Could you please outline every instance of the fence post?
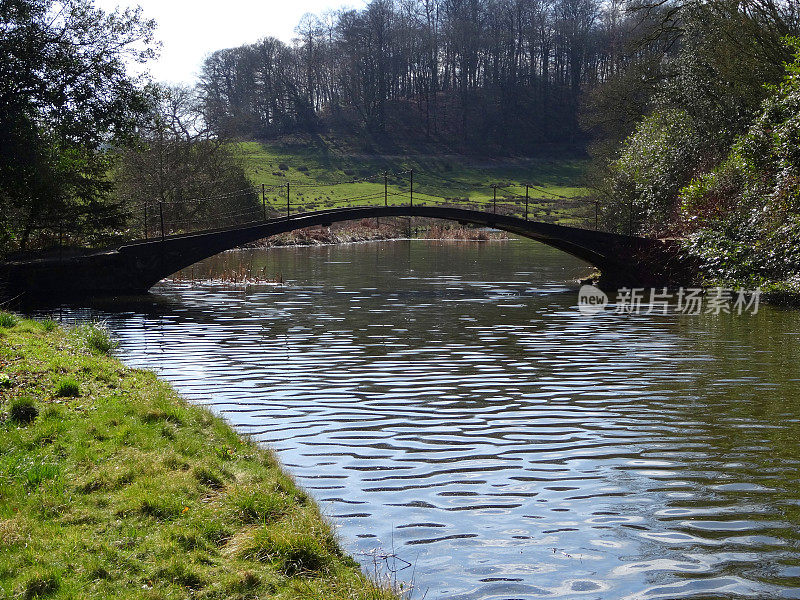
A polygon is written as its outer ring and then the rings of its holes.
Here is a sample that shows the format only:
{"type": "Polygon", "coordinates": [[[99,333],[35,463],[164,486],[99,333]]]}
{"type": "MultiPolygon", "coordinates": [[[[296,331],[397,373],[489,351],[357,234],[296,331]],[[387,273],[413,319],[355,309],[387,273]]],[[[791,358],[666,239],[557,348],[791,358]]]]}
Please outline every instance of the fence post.
{"type": "Polygon", "coordinates": [[[629,236],[633,236],[633,202],[632,197],[629,201],[629,236]]]}
{"type": "Polygon", "coordinates": [[[265,190],[265,184],[263,183],[261,184],[262,198],[262,204],[263,220],[266,221],[267,219],[266,207],[265,190]]]}
{"type": "Polygon", "coordinates": [[[163,201],[159,201],[159,212],[160,218],[161,232],[161,236],[162,242],[164,241],[165,237],[164,216],[163,218],[163,201]]]}
{"type": "Polygon", "coordinates": [[[528,218],[529,212],[529,186],[530,185],[526,184],[525,203],[525,220],[527,221],[529,217],[528,218]]]}
{"type": "Polygon", "coordinates": [[[595,230],[599,230],[599,202],[600,201],[596,200],[594,201],[595,207],[595,230]]]}
{"type": "Polygon", "coordinates": [[[384,190],[385,202],[385,206],[388,207],[388,175],[385,171],[384,174],[384,190]]]}
{"type": "Polygon", "coordinates": [[[413,207],[413,170],[414,169],[410,170],[410,206],[413,207]]]}
{"type": "Polygon", "coordinates": [[[144,208],[144,239],[147,240],[148,238],[148,230],[147,209],[147,204],[145,201],[144,208]]]}
{"type": "Polygon", "coordinates": [[[287,198],[287,219],[289,218],[290,214],[290,184],[287,180],[286,188],[287,198]]]}
{"type": "Polygon", "coordinates": [[[493,213],[496,214],[496,185],[493,184],[492,186],[493,190],[493,213]]]}

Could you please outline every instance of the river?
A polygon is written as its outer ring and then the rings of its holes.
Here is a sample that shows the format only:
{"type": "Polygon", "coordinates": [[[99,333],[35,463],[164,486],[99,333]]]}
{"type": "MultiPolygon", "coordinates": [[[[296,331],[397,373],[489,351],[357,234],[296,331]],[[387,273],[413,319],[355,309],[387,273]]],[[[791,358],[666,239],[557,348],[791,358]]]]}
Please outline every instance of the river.
{"type": "Polygon", "coordinates": [[[800,312],[761,306],[757,314],[658,315],[580,314],[573,280],[587,270],[578,260],[531,241],[463,243],[416,240],[305,248],[282,248],[228,252],[194,268],[194,274],[242,269],[283,278],[285,285],[163,282],[142,302],[61,309],[63,320],[92,317],[106,320],[120,342],[118,357],[131,366],[153,369],[192,401],[208,405],[244,432],[275,448],[282,462],[336,524],[344,547],[370,571],[388,554],[400,580],[415,579],[414,599],[549,599],[800,598],[800,312]]]}

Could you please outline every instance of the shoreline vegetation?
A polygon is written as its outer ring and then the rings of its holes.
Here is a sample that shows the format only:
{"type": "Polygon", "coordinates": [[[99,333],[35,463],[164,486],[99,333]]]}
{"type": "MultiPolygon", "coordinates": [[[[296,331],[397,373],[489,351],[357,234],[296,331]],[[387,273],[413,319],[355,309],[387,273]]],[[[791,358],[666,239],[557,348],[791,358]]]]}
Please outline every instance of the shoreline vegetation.
{"type": "Polygon", "coordinates": [[[374,600],[397,598],[398,583],[379,572],[368,579],[354,560],[343,553],[331,528],[312,499],[290,479],[271,452],[237,435],[229,425],[203,408],[189,404],[151,372],[128,368],[108,354],[114,345],[103,326],[85,325],[65,330],[52,321],[36,322],[0,313],[0,596],[10,598],[206,598],[243,599],[248,598],[374,600]]]}

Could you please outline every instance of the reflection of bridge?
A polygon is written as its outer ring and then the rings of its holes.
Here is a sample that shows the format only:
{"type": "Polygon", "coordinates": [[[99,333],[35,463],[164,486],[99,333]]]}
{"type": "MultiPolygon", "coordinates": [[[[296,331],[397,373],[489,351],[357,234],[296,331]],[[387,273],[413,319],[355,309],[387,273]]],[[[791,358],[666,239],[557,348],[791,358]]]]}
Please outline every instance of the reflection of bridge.
{"type": "Polygon", "coordinates": [[[338,222],[380,217],[418,217],[442,219],[495,228],[538,241],[568,253],[600,269],[606,286],[659,286],[675,283],[674,252],[666,242],[540,222],[489,212],[441,206],[390,205],[386,206],[360,206],[302,213],[235,226],[126,243],[115,248],[69,256],[53,256],[7,263],[3,275],[11,291],[26,292],[36,297],[57,295],[103,295],[144,293],[158,281],[181,269],[220,252],[237,247],[277,234],[312,226],[327,225],[338,222]]]}

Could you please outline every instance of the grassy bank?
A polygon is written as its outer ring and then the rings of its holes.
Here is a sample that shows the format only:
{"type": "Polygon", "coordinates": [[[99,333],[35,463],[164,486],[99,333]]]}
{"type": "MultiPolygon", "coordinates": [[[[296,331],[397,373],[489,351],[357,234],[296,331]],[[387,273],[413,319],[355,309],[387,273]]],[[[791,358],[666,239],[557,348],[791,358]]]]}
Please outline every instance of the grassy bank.
{"type": "Polygon", "coordinates": [[[188,405],[152,373],[128,368],[105,354],[110,349],[104,331],[89,327],[67,331],[50,322],[41,323],[0,314],[0,598],[256,598],[373,599],[394,597],[368,582],[352,559],[344,555],[313,501],[283,473],[272,454],[237,436],[229,426],[202,408],[188,405]]]}
{"type": "MultiPolygon", "coordinates": [[[[297,185],[290,189],[291,201],[311,209],[325,209],[345,205],[348,198],[359,198],[376,194],[381,202],[384,189],[383,172],[394,173],[414,170],[414,200],[420,203],[445,200],[491,203],[494,193],[491,185],[498,185],[497,199],[525,194],[525,184],[531,184],[531,215],[566,224],[574,221],[576,213],[593,213],[594,207],[565,199],[577,199],[587,195],[588,191],[580,186],[587,160],[577,158],[508,158],[492,160],[443,155],[439,156],[417,155],[404,156],[352,154],[321,142],[275,143],[242,142],[238,146],[248,177],[256,186],[285,186],[287,180],[297,185]]],[[[389,203],[408,203],[410,184],[408,174],[388,179],[389,203]]],[[[267,194],[267,200],[282,211],[287,198],[283,188],[267,194]]]]}

